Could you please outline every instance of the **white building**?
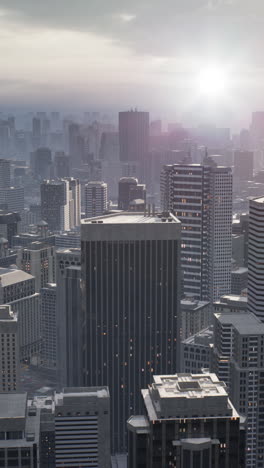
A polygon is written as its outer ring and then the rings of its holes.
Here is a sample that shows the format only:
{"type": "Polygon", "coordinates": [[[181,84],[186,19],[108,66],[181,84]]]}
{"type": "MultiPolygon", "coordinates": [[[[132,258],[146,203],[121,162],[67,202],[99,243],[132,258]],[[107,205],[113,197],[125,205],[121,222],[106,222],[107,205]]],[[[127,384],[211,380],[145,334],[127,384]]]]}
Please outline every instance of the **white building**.
{"type": "Polygon", "coordinates": [[[88,218],[99,216],[103,215],[107,210],[107,184],[103,182],[97,181],[87,183],[85,186],[85,216],[88,218]]]}
{"type": "Polygon", "coordinates": [[[10,305],[2,305],[0,308],[0,331],[1,349],[0,372],[0,392],[10,392],[19,390],[20,371],[19,348],[18,328],[17,317],[11,310],[10,305]]]}
{"type": "Polygon", "coordinates": [[[178,217],[182,224],[182,239],[181,260],[183,279],[183,289],[184,295],[200,300],[217,300],[221,295],[230,293],[231,289],[232,228],[232,175],[231,168],[219,167],[212,165],[186,164],[175,164],[164,167],[161,176],[161,207],[164,212],[172,211],[178,217]]]}

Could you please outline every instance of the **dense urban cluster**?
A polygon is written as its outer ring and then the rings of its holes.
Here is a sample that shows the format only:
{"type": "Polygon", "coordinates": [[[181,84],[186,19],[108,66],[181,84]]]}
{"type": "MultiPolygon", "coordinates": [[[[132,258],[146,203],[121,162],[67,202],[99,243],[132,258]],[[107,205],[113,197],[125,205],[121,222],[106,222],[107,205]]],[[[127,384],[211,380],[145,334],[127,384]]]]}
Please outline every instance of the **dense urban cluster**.
{"type": "Polygon", "coordinates": [[[118,117],[93,112],[73,115],[44,112],[0,116],[0,467],[31,468],[230,468],[264,468],[264,112],[253,112],[250,128],[233,135],[230,129],[211,126],[187,128],[176,122],[166,124],[160,120],[150,121],[149,113],[134,109],[120,112],[118,117]]]}

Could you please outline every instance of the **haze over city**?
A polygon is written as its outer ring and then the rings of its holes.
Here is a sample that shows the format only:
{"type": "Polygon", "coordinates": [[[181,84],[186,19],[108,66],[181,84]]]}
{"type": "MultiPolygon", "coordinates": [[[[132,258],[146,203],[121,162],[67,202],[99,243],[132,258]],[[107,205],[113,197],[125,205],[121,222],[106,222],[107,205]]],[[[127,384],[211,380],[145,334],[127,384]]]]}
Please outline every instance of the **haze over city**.
{"type": "Polygon", "coordinates": [[[32,0],[2,0],[0,7],[1,102],[3,106],[19,108],[55,106],[66,109],[72,108],[83,109],[86,105],[99,109],[116,110],[137,105],[152,112],[157,117],[190,116],[193,112],[205,119],[212,116],[219,121],[227,120],[234,126],[244,125],[249,122],[251,110],[264,104],[263,22],[264,6],[262,0],[188,0],[181,2],[156,0],[152,2],[141,0],[130,2],[103,0],[92,1],[80,0],[73,2],[66,0],[39,2],[32,0]],[[211,90],[213,83],[200,86],[199,78],[208,69],[214,81],[224,79],[224,93],[211,90]]]}

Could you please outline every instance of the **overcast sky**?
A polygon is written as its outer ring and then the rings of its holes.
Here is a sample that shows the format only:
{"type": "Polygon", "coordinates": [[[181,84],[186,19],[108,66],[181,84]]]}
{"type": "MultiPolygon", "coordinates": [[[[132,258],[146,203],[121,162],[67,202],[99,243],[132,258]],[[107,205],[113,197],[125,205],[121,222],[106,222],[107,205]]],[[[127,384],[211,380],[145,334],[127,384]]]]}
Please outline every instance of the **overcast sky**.
{"type": "Polygon", "coordinates": [[[126,108],[132,106],[149,109],[155,114],[200,112],[209,97],[199,95],[197,88],[197,77],[202,70],[212,65],[228,72],[228,88],[225,96],[208,104],[230,114],[239,122],[249,118],[247,114],[253,110],[264,108],[264,0],[135,0],[128,2],[124,0],[6,0],[0,0],[0,98],[3,105],[35,106],[46,105],[87,108],[126,108]]]}

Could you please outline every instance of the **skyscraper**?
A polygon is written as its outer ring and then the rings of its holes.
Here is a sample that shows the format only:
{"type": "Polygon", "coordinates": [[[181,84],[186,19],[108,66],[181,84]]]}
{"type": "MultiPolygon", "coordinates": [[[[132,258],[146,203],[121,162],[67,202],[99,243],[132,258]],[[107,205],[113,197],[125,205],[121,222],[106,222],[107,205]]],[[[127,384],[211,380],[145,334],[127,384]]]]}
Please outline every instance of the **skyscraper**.
{"type": "Polygon", "coordinates": [[[40,293],[40,305],[41,327],[41,334],[42,338],[41,349],[41,361],[43,366],[47,368],[53,369],[57,369],[57,341],[56,318],[56,283],[48,283],[45,287],[41,288],[40,293]]]}
{"type": "Polygon", "coordinates": [[[118,189],[118,208],[121,210],[129,210],[131,202],[137,199],[141,199],[146,204],[146,188],[145,184],[139,184],[137,179],[133,177],[123,177],[119,180],[118,189]]]}
{"type": "Polygon", "coordinates": [[[60,151],[55,153],[54,162],[54,169],[55,177],[60,178],[69,177],[70,173],[69,164],[69,158],[64,152],[60,151]]]}
{"type": "Polygon", "coordinates": [[[104,215],[107,210],[107,184],[103,182],[96,181],[92,181],[85,185],[85,215],[87,218],[99,216],[104,215]]]}
{"type": "Polygon", "coordinates": [[[142,112],[135,110],[130,110],[132,111],[119,112],[119,132],[120,154],[120,161],[127,162],[134,162],[143,163],[149,151],[149,112],[142,112]]]}
{"type": "Polygon", "coordinates": [[[5,392],[16,391],[19,389],[20,377],[19,340],[18,335],[18,323],[17,316],[12,313],[10,305],[0,305],[0,328],[1,346],[0,377],[0,392],[5,392]]]}
{"type": "Polygon", "coordinates": [[[33,171],[34,175],[41,178],[42,179],[49,179],[51,175],[52,155],[51,150],[48,148],[39,148],[32,153],[31,154],[31,170],[33,171]]]}
{"type": "Polygon", "coordinates": [[[48,180],[42,182],[41,187],[41,212],[43,220],[47,222],[50,230],[53,231],[68,230],[70,226],[69,189],[69,182],[65,180],[48,180]]]}
{"type": "Polygon", "coordinates": [[[146,389],[142,390],[142,394],[146,416],[133,416],[128,420],[129,438],[128,468],[134,468],[174,467],[191,468],[240,467],[244,467],[243,444],[242,433],[240,438],[240,420],[239,415],[229,399],[224,382],[219,381],[215,374],[178,374],[174,375],[167,375],[153,376],[153,383],[146,389]]]}
{"type": "Polygon", "coordinates": [[[35,277],[35,288],[36,292],[40,292],[40,289],[44,287],[49,283],[55,282],[55,256],[54,247],[41,242],[35,241],[26,247],[19,249],[18,253],[17,262],[18,267],[22,270],[30,274],[35,277]]]}
{"type": "Polygon", "coordinates": [[[0,159],[0,188],[7,188],[11,186],[11,180],[10,165],[10,160],[0,159]]]}
{"type": "Polygon", "coordinates": [[[250,151],[235,151],[234,156],[234,175],[238,177],[241,181],[242,180],[248,181],[253,179],[254,159],[254,153],[250,151]]]}
{"type": "Polygon", "coordinates": [[[70,224],[70,228],[74,228],[80,226],[81,216],[81,198],[80,183],[79,179],[76,179],[72,177],[69,177],[64,179],[64,180],[68,181],[69,185],[70,198],[69,202],[70,206],[70,218],[69,220],[70,224]]]}
{"type": "Polygon", "coordinates": [[[172,211],[180,220],[182,224],[182,256],[183,290],[185,296],[190,296],[200,300],[217,300],[221,295],[230,293],[231,287],[232,230],[232,177],[231,168],[209,166],[194,164],[177,164],[169,166],[165,166],[161,174],[161,202],[164,212],[172,211]]]}
{"type": "Polygon", "coordinates": [[[180,237],[181,227],[179,221],[174,216],[164,217],[158,215],[148,216],[136,213],[123,213],[116,215],[110,215],[82,221],[81,230],[82,252],[82,281],[84,322],[83,326],[84,340],[83,353],[84,385],[108,385],[111,396],[111,411],[114,416],[112,423],[112,450],[121,452],[126,449],[126,421],[130,414],[137,413],[140,408],[139,390],[143,386],[147,386],[151,381],[153,373],[162,372],[175,373],[177,368],[179,341],[179,332],[178,321],[180,293],[180,237]]]}
{"type": "Polygon", "coordinates": [[[249,201],[249,230],[248,253],[248,309],[263,321],[264,321],[264,290],[263,292],[264,278],[263,266],[264,258],[264,197],[260,197],[249,201]]]}

